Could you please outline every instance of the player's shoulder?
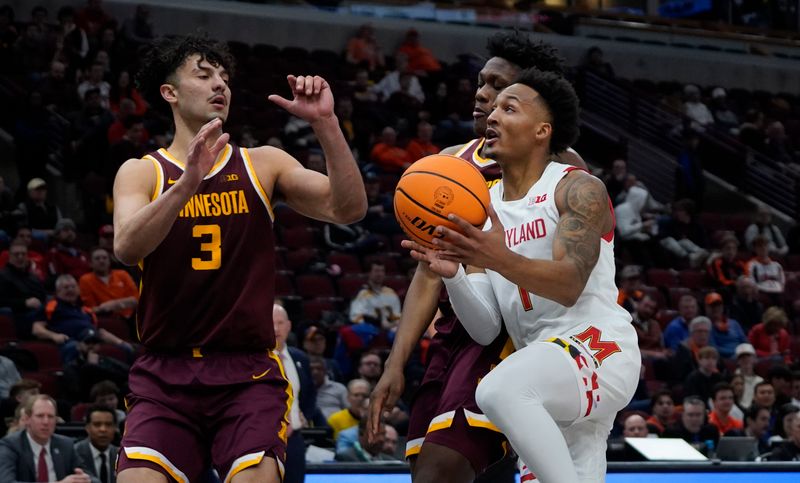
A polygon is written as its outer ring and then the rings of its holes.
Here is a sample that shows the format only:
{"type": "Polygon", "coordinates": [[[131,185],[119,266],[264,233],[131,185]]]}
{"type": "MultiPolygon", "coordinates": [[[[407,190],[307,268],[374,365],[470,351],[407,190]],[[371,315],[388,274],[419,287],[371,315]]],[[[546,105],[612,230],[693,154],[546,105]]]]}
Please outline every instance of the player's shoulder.
{"type": "Polygon", "coordinates": [[[469,143],[464,143],[466,144],[453,145],[445,148],[440,151],[440,154],[452,155],[456,155],[461,149],[469,143]]]}

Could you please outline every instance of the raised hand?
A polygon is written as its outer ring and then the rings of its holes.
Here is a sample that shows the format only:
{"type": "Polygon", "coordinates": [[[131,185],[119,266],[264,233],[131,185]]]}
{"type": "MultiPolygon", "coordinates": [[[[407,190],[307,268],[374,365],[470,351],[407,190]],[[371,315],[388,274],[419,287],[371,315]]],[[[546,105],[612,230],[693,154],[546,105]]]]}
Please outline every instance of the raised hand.
{"type": "Polygon", "coordinates": [[[196,188],[202,180],[210,171],[220,153],[227,143],[230,137],[226,132],[218,136],[210,148],[208,145],[209,140],[213,140],[213,136],[222,126],[222,120],[215,118],[204,125],[198,132],[189,144],[186,161],[186,167],[184,173],[179,179],[185,183],[192,183],[192,186],[196,188]]]}
{"type": "Polygon", "coordinates": [[[404,240],[400,243],[402,247],[411,250],[410,254],[415,260],[428,264],[430,270],[442,277],[451,278],[457,273],[459,264],[455,261],[442,258],[443,253],[437,250],[430,249],[410,240],[404,240]]]}
{"type": "Polygon", "coordinates": [[[497,263],[508,250],[505,240],[505,230],[494,208],[490,205],[488,211],[491,228],[485,231],[475,227],[456,215],[450,214],[448,218],[459,227],[459,231],[440,226],[436,228],[438,234],[443,236],[440,238],[434,238],[433,242],[437,247],[437,257],[443,260],[456,262],[480,268],[494,269],[497,263]]]}
{"type": "Polygon", "coordinates": [[[275,94],[270,95],[268,99],[290,113],[312,124],[316,122],[334,117],[334,101],[329,84],[321,76],[300,76],[288,75],[287,80],[293,96],[293,100],[289,100],[275,94]]]}

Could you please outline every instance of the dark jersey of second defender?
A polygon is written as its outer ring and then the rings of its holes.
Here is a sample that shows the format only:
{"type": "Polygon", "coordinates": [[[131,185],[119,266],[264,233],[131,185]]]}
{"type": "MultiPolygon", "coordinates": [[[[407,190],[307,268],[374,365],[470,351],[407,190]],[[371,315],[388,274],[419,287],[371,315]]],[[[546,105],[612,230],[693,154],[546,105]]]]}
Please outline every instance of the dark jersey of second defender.
{"type": "MultiPolygon", "coordinates": [[[[247,150],[229,144],[224,149],[210,172],[200,184],[196,192],[181,211],[164,240],[141,262],[142,278],[140,302],[137,313],[137,334],[147,350],[163,352],[184,352],[196,348],[224,351],[263,351],[275,347],[272,311],[274,296],[275,262],[274,237],[272,224],[273,216],[269,200],[256,176],[247,150]]],[[[176,159],[164,148],[144,156],[152,162],[157,174],[157,184],[152,196],[153,200],[170,189],[183,173],[185,163],[176,159]]]]}

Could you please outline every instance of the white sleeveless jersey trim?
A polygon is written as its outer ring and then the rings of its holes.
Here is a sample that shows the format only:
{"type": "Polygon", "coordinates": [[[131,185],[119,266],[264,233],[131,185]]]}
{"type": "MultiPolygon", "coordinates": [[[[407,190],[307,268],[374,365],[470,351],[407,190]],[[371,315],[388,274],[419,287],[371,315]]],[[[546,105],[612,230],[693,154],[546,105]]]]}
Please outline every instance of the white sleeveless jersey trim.
{"type": "MultiPolygon", "coordinates": [[[[629,313],[616,304],[618,290],[614,282],[615,272],[613,238],[601,239],[600,255],[583,291],[574,306],[568,307],[534,294],[524,294],[521,289],[496,272],[487,270],[502,316],[515,347],[521,348],[535,341],[580,332],[589,325],[593,325],[602,331],[605,339],[617,337],[629,338],[631,318],[629,313]]],[[[506,245],[514,252],[531,259],[553,260],[552,249],[560,216],[554,199],[555,189],[562,178],[576,168],[560,163],[550,162],[541,177],[520,200],[503,201],[503,187],[502,180],[490,189],[491,201],[505,230],[506,245]]],[[[487,222],[486,230],[491,225],[487,222]]]]}

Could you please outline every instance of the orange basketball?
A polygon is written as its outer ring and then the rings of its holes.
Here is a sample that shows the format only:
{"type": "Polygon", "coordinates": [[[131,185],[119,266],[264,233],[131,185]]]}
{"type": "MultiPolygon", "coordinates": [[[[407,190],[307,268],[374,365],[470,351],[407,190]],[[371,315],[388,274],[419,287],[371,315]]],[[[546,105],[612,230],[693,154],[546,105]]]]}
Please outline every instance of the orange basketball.
{"type": "Polygon", "coordinates": [[[478,169],[469,162],[455,156],[438,154],[425,157],[417,161],[404,172],[395,190],[394,203],[395,215],[401,227],[410,239],[433,249],[434,228],[440,225],[457,230],[457,226],[448,220],[447,215],[454,213],[474,226],[481,228],[486,220],[490,197],[486,181],[478,169]]]}

